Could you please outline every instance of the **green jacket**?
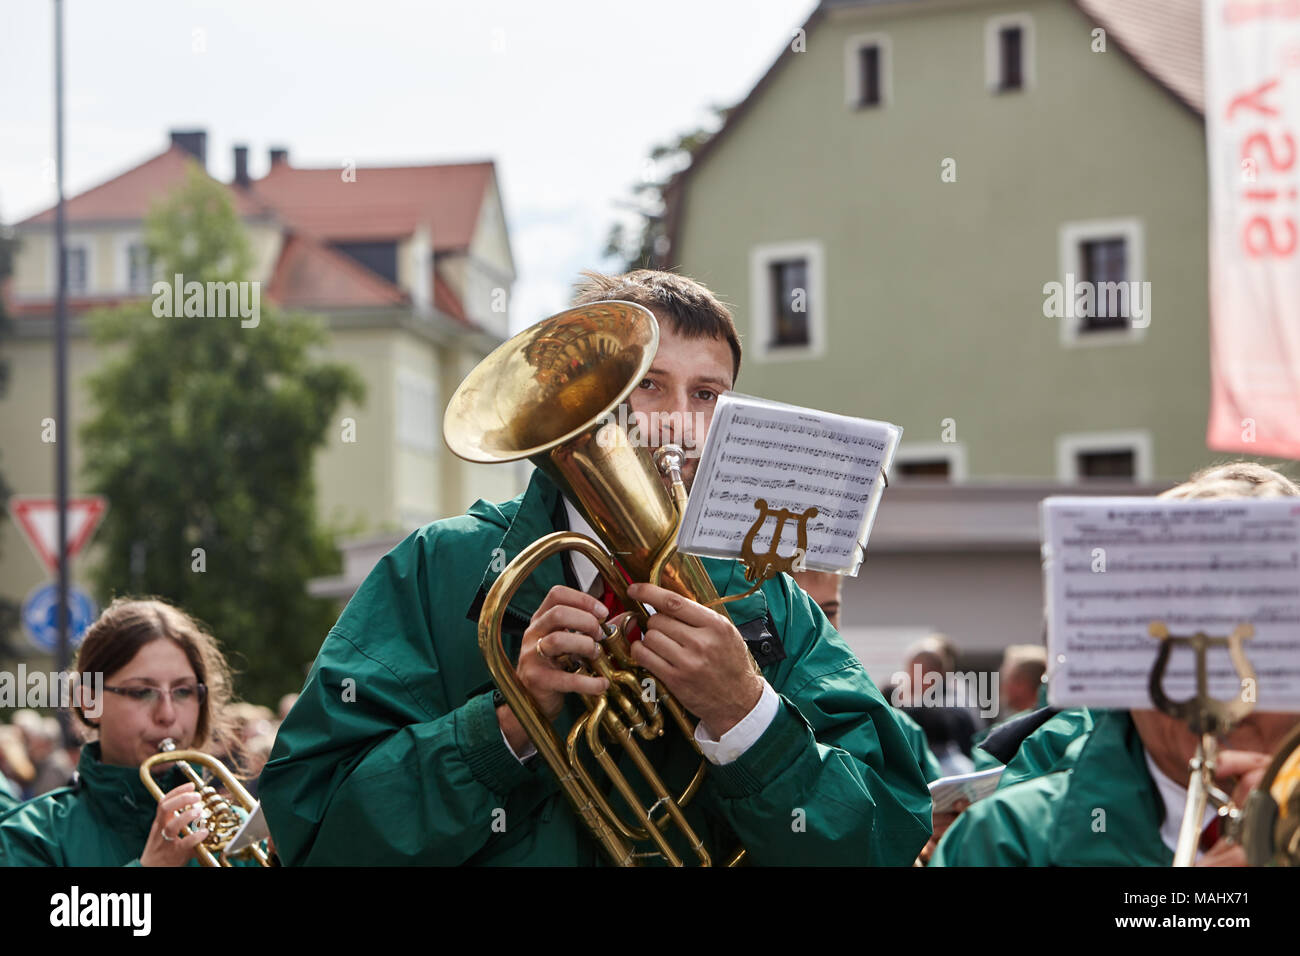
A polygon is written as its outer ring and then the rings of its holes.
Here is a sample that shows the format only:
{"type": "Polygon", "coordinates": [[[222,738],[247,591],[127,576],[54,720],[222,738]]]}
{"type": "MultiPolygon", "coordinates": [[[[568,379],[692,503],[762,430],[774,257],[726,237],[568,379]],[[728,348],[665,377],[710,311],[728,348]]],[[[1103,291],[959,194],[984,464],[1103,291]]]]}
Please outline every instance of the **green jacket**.
{"type": "Polygon", "coordinates": [[[1075,739],[1066,750],[1073,753],[1074,765],[1010,786],[973,805],[956,819],[937,847],[930,866],[1170,866],[1174,855],[1158,835],[1164,816],[1164,805],[1146,766],[1142,744],[1132,720],[1126,711],[1093,711],[1095,724],[1090,734],[1075,739]]]}
{"type": "Polygon", "coordinates": [[[891,712],[900,725],[909,745],[919,764],[926,783],[932,782],[943,775],[941,767],[928,743],[924,730],[918,722],[906,712],[898,708],[891,708],[891,712]]]}
{"type": "MultiPolygon", "coordinates": [[[[361,586],[324,642],[297,703],[279,730],[259,791],[279,853],[286,864],[518,864],[587,865],[605,861],[540,759],[521,766],[505,745],[497,723],[489,675],[477,646],[476,623],[482,596],[501,570],[524,546],[565,524],[560,495],[551,481],[536,471],[525,494],[501,505],[477,502],[467,515],[434,523],[415,532],[380,561],[361,586]]],[[[918,764],[888,706],[855,657],[805,593],[783,574],[749,598],[725,605],[783,704],[762,737],[734,763],[711,768],[686,814],[716,861],[740,841],[757,864],[910,864],[928,837],[931,802],[918,764]]],[[[510,656],[517,656],[524,626],[549,589],[566,581],[561,556],[547,560],[515,594],[504,637],[510,656]]],[[[682,790],[700,760],[688,740],[668,733],[645,748],[671,790],[682,790]]],[[[704,564],[721,595],[747,590],[739,563],[705,559],[704,564]]],[[[572,695],[556,727],[564,735],[581,705],[572,695]]]]}
{"type": "Polygon", "coordinates": [[[1004,789],[1029,779],[1072,766],[1082,748],[1074,745],[1093,730],[1094,722],[1093,713],[1085,708],[1062,710],[1046,721],[1023,741],[1016,753],[1008,763],[999,781],[998,790],[1004,789]]]}
{"type": "MultiPolygon", "coordinates": [[[[83,746],[75,783],[42,794],[0,816],[0,866],[110,866],[137,865],[157,812],[157,804],[139,777],[138,768],[108,765],[100,761],[100,745],[96,742],[83,746]]],[[[180,771],[173,767],[158,779],[165,792],[186,782],[180,771]]]]}

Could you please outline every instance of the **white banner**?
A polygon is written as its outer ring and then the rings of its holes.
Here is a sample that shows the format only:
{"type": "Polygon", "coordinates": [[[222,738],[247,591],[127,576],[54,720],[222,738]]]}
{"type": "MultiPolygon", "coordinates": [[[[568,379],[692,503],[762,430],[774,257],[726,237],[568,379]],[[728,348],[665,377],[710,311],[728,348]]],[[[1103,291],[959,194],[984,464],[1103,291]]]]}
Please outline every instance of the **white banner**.
{"type": "Polygon", "coordinates": [[[1211,449],[1300,459],[1300,0],[1204,0],[1206,72],[1205,109],[1210,197],[1211,403],[1207,443],[1211,449]]]}

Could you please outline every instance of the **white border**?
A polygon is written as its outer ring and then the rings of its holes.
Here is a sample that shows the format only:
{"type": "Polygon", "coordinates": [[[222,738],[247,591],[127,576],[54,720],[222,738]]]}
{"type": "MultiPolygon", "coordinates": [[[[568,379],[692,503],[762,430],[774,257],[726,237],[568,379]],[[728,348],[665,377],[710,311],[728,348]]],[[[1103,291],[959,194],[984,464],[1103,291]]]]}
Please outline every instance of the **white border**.
{"type": "Polygon", "coordinates": [[[917,461],[947,460],[949,467],[949,474],[946,482],[933,481],[937,484],[941,483],[954,484],[966,482],[968,476],[967,453],[965,444],[961,442],[946,442],[912,443],[904,441],[898,447],[891,464],[889,480],[891,484],[912,481],[920,482],[926,479],[909,479],[904,476],[898,466],[917,461]]]}
{"type": "Polygon", "coordinates": [[[989,93],[997,95],[1022,93],[1032,91],[1036,86],[1035,55],[1035,36],[1033,20],[1029,13],[1021,12],[990,17],[985,24],[985,58],[986,88],[989,93]],[[1004,89],[1000,86],[1001,72],[999,34],[1002,28],[1018,25],[1022,32],[1021,64],[1022,86],[1014,89],[1004,89]]]}
{"type": "MultiPolygon", "coordinates": [[[[1058,233],[1058,282],[1065,284],[1067,275],[1073,275],[1076,282],[1080,280],[1082,269],[1079,246],[1082,241],[1119,237],[1126,241],[1128,272],[1125,281],[1142,282],[1147,280],[1145,258],[1145,227],[1141,218],[1124,218],[1072,221],[1061,224],[1058,233]]],[[[1060,320],[1060,342],[1063,347],[1072,347],[1139,343],[1144,339],[1150,318],[1148,301],[1148,313],[1143,327],[1089,332],[1079,332],[1079,317],[1070,318],[1066,308],[1060,320]]],[[[1064,295],[1068,297],[1072,290],[1064,287],[1064,295]]]]}
{"type": "Polygon", "coordinates": [[[1134,483],[1149,483],[1153,481],[1153,444],[1151,432],[1144,430],[1071,433],[1058,436],[1056,440],[1056,466],[1058,482],[1069,484],[1084,483],[1076,469],[1076,455],[1080,452],[1130,450],[1134,451],[1134,483]]]}
{"type": "Polygon", "coordinates": [[[750,252],[750,273],[751,333],[754,338],[754,353],[757,359],[765,361],[820,358],[824,355],[826,342],[826,290],[823,246],[819,240],[800,240],[754,246],[750,252]],[[807,261],[809,309],[808,313],[809,341],[808,346],[768,346],[772,335],[769,265],[776,261],[801,258],[807,261]]]}
{"type": "Polygon", "coordinates": [[[856,34],[846,39],[844,57],[846,108],[856,111],[868,111],[890,107],[893,101],[892,78],[892,49],[889,35],[882,33],[856,34]],[[861,48],[870,45],[878,46],[880,50],[879,64],[880,72],[880,102],[876,104],[861,105],[861,88],[858,53],[861,48]]]}

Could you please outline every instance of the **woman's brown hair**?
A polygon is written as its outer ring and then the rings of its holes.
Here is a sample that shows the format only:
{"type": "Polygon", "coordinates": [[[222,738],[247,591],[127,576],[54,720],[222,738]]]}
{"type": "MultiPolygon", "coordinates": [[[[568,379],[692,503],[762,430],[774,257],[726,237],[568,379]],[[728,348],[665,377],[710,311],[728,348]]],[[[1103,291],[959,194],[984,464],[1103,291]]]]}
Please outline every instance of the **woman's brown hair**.
{"type": "MultiPolygon", "coordinates": [[[[135,599],[119,597],[108,606],[86,632],[77,656],[76,671],[83,675],[99,674],[106,678],[126,666],[145,645],[160,639],[171,640],[184,652],[199,682],[208,688],[201,704],[193,747],[208,750],[216,746],[236,748],[238,743],[229,713],[232,690],[230,670],[215,638],[198,622],[182,610],[160,599],[135,599]]],[[[90,728],[99,724],[89,721],[78,704],[73,708],[81,722],[90,728]]]]}

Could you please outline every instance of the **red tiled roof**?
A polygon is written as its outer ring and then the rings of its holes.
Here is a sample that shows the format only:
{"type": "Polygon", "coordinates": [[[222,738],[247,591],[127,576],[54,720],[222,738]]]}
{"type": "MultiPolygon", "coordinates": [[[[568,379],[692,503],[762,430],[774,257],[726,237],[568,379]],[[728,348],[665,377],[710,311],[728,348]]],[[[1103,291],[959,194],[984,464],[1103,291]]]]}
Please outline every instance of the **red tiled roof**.
{"type": "MultiPolygon", "coordinates": [[[[164,152],[91,189],[65,200],[65,213],[69,222],[82,222],[144,219],[155,201],[183,183],[190,165],[198,165],[193,156],[175,145],[164,152]]],[[[263,205],[241,188],[228,187],[237,212],[242,218],[267,214],[263,205]]],[[[25,220],[17,225],[54,223],[56,210],[52,207],[25,220]]]]}
{"type": "Polygon", "coordinates": [[[1149,75],[1178,99],[1199,114],[1204,115],[1203,29],[1201,0],[1143,0],[1139,3],[1128,0],[1073,0],[1083,12],[1106,31],[1109,41],[1115,43],[1149,75]]]}
{"type": "Polygon", "coordinates": [[[252,190],[293,223],[328,241],[396,239],[411,235],[421,223],[431,226],[434,251],[467,248],[473,236],[487,187],[493,176],[493,162],[403,167],[368,167],[356,169],[356,181],[344,181],[341,169],[301,169],[285,163],[275,164],[265,177],[253,183],[252,190]]]}
{"type": "Polygon", "coordinates": [[[468,327],[477,327],[468,317],[461,302],[452,289],[440,275],[435,271],[434,276],[434,305],[436,309],[468,327]]]}
{"type": "Polygon", "coordinates": [[[401,289],[357,263],[349,257],[332,249],[304,233],[295,232],[288,235],[282,248],[267,291],[267,296],[285,308],[327,307],[332,308],[356,308],[380,306],[398,306],[407,304],[408,298],[401,289]]]}
{"type": "MultiPolygon", "coordinates": [[[[76,315],[96,309],[116,307],[125,303],[149,298],[149,294],[137,292],[88,296],[69,295],[67,301],[68,315],[76,315]]],[[[55,299],[52,295],[47,298],[27,300],[16,300],[10,293],[6,299],[6,307],[10,315],[16,318],[29,318],[54,315],[55,299]]]]}

